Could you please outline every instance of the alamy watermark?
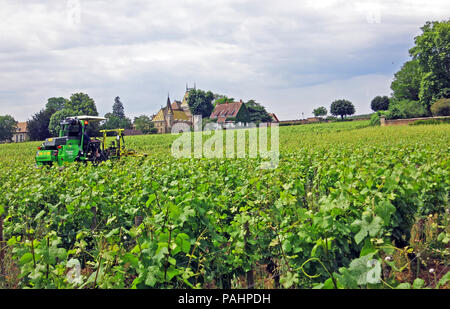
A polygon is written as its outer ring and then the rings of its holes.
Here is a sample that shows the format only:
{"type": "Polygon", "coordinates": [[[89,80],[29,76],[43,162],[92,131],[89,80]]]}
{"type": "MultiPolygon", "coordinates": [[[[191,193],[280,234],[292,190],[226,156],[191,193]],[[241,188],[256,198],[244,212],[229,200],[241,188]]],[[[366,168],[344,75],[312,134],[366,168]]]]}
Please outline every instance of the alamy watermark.
{"type": "Polygon", "coordinates": [[[378,260],[374,259],[368,260],[366,265],[369,270],[368,271],[366,275],[366,282],[371,284],[375,284],[380,283],[381,268],[381,264],[378,260]]]}
{"type": "Polygon", "coordinates": [[[357,7],[360,11],[364,12],[367,23],[372,24],[380,24],[381,22],[381,15],[382,7],[379,3],[371,2],[365,2],[363,3],[356,3],[357,7]]]}
{"type": "Polygon", "coordinates": [[[68,24],[72,26],[77,26],[81,24],[81,5],[80,0],[67,0],[66,3],[66,19],[68,24]]]}
{"type": "Polygon", "coordinates": [[[213,123],[208,123],[203,127],[202,116],[194,116],[194,131],[192,135],[191,126],[186,123],[176,123],[171,130],[172,135],[182,133],[172,144],[171,153],[176,158],[259,158],[264,159],[260,166],[261,169],[274,169],[278,167],[279,159],[279,127],[277,123],[270,123],[270,130],[268,123],[261,123],[257,125],[254,123],[227,123],[223,124],[213,123]],[[211,136],[205,140],[204,136],[211,136]],[[270,150],[269,147],[269,134],[270,136],[270,150]]]}

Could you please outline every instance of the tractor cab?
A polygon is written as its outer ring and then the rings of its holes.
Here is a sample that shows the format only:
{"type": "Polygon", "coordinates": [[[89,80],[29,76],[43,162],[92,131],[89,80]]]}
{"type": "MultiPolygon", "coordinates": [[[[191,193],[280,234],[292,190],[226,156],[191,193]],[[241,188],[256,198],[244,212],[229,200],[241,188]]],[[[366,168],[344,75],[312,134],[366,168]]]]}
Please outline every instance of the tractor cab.
{"type": "Polygon", "coordinates": [[[67,118],[60,123],[61,128],[59,133],[59,137],[63,138],[62,137],[70,139],[80,139],[83,129],[82,123],[79,119],[75,118],[67,118]]]}
{"type": "Polygon", "coordinates": [[[69,140],[79,140],[81,136],[81,127],[78,120],[73,118],[67,118],[61,122],[60,125],[61,128],[58,137],[47,138],[42,145],[40,151],[41,149],[48,150],[56,150],[62,148],[57,146],[67,145],[69,140]]]}

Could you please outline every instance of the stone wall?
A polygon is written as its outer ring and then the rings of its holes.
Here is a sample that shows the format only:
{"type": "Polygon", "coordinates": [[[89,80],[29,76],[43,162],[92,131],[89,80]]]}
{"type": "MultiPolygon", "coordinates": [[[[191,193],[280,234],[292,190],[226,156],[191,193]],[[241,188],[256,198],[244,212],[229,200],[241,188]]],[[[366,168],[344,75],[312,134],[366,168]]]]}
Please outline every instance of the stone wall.
{"type": "Polygon", "coordinates": [[[125,129],[124,131],[124,135],[127,136],[139,135],[143,135],[143,132],[141,130],[125,129]]]}
{"type": "Polygon", "coordinates": [[[418,120],[425,120],[436,119],[440,119],[449,118],[447,117],[426,117],[416,118],[402,119],[398,119],[388,120],[384,118],[386,117],[380,117],[380,125],[383,126],[403,125],[407,125],[414,122],[418,120]]]}
{"type": "Polygon", "coordinates": [[[331,122],[329,121],[324,119],[314,118],[310,118],[306,119],[294,120],[289,120],[279,121],[279,125],[281,126],[292,125],[298,125],[314,123],[325,122],[331,122]]]}

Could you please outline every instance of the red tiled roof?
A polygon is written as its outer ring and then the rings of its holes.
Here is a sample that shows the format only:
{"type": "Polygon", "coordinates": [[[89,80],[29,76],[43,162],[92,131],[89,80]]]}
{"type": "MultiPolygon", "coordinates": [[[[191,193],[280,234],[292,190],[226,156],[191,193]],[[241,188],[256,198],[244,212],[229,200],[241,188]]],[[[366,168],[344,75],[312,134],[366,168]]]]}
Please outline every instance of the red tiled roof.
{"type": "Polygon", "coordinates": [[[240,102],[235,102],[231,103],[219,104],[216,105],[214,110],[210,116],[211,119],[220,118],[236,117],[236,116],[240,109],[243,103],[242,101],[240,102]]]}
{"type": "Polygon", "coordinates": [[[274,122],[279,122],[279,120],[275,114],[273,113],[271,113],[269,114],[274,122]]]}

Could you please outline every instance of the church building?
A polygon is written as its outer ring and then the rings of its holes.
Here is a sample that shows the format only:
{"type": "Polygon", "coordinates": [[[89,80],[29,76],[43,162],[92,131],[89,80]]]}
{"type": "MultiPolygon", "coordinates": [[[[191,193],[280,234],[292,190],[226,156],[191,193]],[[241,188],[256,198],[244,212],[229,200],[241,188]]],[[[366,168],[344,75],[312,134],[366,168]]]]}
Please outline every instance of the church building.
{"type": "Polygon", "coordinates": [[[158,130],[158,133],[171,133],[172,128],[175,123],[183,122],[191,126],[193,122],[193,118],[188,105],[188,101],[189,91],[196,88],[188,88],[186,85],[186,91],[182,101],[176,101],[176,100],[171,103],[168,95],[166,106],[161,108],[156,115],[153,116],[152,122],[154,123],[154,127],[158,130]]]}

